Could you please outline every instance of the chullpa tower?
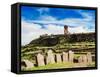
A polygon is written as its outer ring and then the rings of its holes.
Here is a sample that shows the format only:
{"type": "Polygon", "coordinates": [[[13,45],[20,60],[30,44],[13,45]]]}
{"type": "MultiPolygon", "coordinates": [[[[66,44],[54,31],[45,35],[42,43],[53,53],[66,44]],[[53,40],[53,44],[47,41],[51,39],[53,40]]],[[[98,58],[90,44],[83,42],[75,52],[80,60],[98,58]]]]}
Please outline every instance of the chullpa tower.
{"type": "Polygon", "coordinates": [[[64,35],[68,35],[68,26],[66,24],[64,27],[64,35]]]}

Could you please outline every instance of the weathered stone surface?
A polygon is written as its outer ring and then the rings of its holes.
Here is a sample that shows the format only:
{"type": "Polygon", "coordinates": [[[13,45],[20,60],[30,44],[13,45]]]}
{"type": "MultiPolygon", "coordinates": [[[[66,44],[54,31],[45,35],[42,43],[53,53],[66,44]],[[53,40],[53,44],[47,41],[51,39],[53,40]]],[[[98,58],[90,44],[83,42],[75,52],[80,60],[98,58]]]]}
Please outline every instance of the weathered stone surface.
{"type": "Polygon", "coordinates": [[[27,60],[22,60],[21,64],[22,63],[24,63],[24,65],[26,68],[30,68],[34,67],[34,65],[31,61],[27,60]]]}
{"type": "Polygon", "coordinates": [[[68,62],[68,53],[64,52],[63,51],[62,56],[63,62],[68,62]]]}
{"type": "Polygon", "coordinates": [[[36,60],[37,58],[37,62],[38,66],[44,66],[45,65],[44,60],[44,56],[42,54],[38,53],[36,57],[37,57],[36,60]]]}
{"type": "Polygon", "coordinates": [[[54,55],[52,50],[48,50],[46,60],[46,64],[51,64],[55,63],[55,55],[54,55]]]}
{"type": "Polygon", "coordinates": [[[73,62],[74,56],[74,52],[70,50],[69,51],[69,62],[73,62]]]}
{"type": "Polygon", "coordinates": [[[84,62],[86,65],[87,61],[87,57],[88,56],[84,55],[82,57],[83,64],[84,62]]]}
{"type": "Polygon", "coordinates": [[[62,54],[56,54],[56,61],[57,63],[62,62],[61,55],[62,54]]]}
{"type": "Polygon", "coordinates": [[[87,55],[87,61],[90,65],[92,62],[92,57],[91,52],[88,52],[87,55]]]}
{"type": "Polygon", "coordinates": [[[81,55],[78,59],[78,62],[81,63],[83,62],[82,56],[81,55]]]}

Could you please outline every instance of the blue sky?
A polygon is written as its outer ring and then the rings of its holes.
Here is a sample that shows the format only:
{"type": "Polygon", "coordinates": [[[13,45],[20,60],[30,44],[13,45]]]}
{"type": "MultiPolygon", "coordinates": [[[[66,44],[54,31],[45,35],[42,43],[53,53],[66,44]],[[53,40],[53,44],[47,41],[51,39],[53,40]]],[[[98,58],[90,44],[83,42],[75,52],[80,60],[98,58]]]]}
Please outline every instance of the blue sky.
{"type": "Polygon", "coordinates": [[[64,25],[68,25],[69,27],[69,32],[72,33],[79,33],[94,32],[95,30],[95,10],[85,10],[77,9],[59,8],[55,8],[39,7],[34,7],[26,6],[22,6],[21,8],[21,12],[22,28],[22,45],[28,44],[31,40],[38,38],[40,35],[47,34],[63,34],[63,27],[64,25]]]}

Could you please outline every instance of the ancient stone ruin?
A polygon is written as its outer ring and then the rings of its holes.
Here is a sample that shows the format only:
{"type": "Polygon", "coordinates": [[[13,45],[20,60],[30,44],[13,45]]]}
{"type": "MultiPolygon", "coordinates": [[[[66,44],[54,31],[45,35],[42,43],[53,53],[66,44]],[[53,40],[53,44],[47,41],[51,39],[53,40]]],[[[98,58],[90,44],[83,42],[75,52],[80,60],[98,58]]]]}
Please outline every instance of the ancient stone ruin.
{"type": "MultiPolygon", "coordinates": [[[[36,63],[37,67],[40,66],[44,66],[49,64],[58,63],[67,62],[74,63],[74,61],[76,58],[75,57],[75,53],[71,50],[70,50],[67,52],[56,53],[52,51],[54,50],[50,49],[45,53],[47,54],[44,54],[40,53],[40,52],[36,54],[36,63]]],[[[81,65],[81,66],[85,66],[92,63],[92,56],[90,52],[89,52],[86,54],[82,55],[77,58],[77,63],[81,65]]],[[[23,66],[27,68],[31,68],[36,66],[33,65],[35,64],[28,60],[23,60],[22,63],[23,66]]],[[[77,64],[76,66],[78,66],[77,64]]]]}
{"type": "Polygon", "coordinates": [[[62,58],[63,62],[68,62],[68,53],[64,52],[62,54],[62,58]]]}
{"type": "Polygon", "coordinates": [[[82,58],[83,63],[86,64],[87,62],[87,56],[85,55],[83,55],[82,58]]]}
{"type": "Polygon", "coordinates": [[[83,62],[82,56],[81,55],[78,59],[78,62],[81,63],[83,62]]]}
{"type": "Polygon", "coordinates": [[[44,66],[45,65],[44,60],[44,56],[42,54],[38,53],[36,56],[36,61],[38,66],[44,66]]]}
{"type": "Polygon", "coordinates": [[[87,60],[88,64],[91,64],[92,62],[92,56],[90,52],[88,52],[87,55],[87,60]]]}
{"type": "Polygon", "coordinates": [[[56,54],[56,62],[58,63],[62,62],[61,55],[62,54],[56,54]]]}
{"type": "Polygon", "coordinates": [[[70,50],[69,50],[68,54],[69,52],[69,62],[72,62],[73,63],[74,56],[74,52],[70,50]]]}
{"type": "Polygon", "coordinates": [[[66,24],[64,27],[64,35],[67,35],[69,33],[68,30],[68,26],[66,24]]]}
{"type": "Polygon", "coordinates": [[[26,67],[28,70],[28,68],[32,68],[34,65],[31,61],[27,60],[22,60],[21,64],[22,64],[23,67],[22,68],[26,67]]]}
{"type": "Polygon", "coordinates": [[[48,50],[46,60],[46,64],[51,64],[55,63],[55,55],[54,55],[52,50],[50,50],[52,49],[48,50]]]}

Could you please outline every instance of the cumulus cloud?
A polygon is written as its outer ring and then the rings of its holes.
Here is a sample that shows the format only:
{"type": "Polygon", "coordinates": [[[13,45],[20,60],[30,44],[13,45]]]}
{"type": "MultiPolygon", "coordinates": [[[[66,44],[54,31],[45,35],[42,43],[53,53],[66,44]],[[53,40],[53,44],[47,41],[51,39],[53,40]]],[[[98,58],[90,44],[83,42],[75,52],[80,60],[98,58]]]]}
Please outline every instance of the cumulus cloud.
{"type": "Polygon", "coordinates": [[[22,30],[21,35],[22,33],[22,40],[21,38],[22,42],[22,46],[23,45],[27,44],[34,39],[38,38],[39,36],[45,34],[50,34],[48,35],[53,34],[62,34],[63,32],[63,27],[62,27],[55,25],[50,24],[46,25],[45,26],[44,24],[45,28],[43,28],[39,25],[37,24],[31,23],[24,21],[23,20],[21,26],[22,24],[22,30]]]}
{"type": "MultiPolygon", "coordinates": [[[[51,34],[55,34],[53,35],[58,34],[64,34],[63,28],[64,30],[63,26],[59,25],[51,24],[42,25],[46,28],[41,28],[43,27],[39,24],[35,24],[31,22],[29,22],[22,20],[22,25],[21,23],[22,27],[22,40],[21,38],[22,42],[22,45],[26,45],[27,44],[34,39],[39,38],[40,35],[46,34],[50,35],[51,34]]],[[[86,27],[82,26],[79,26],[75,27],[69,27],[69,32],[72,33],[82,33],[89,32],[92,30],[89,31],[86,27]]]]}
{"type": "Polygon", "coordinates": [[[55,18],[51,16],[46,15],[42,15],[37,19],[44,21],[56,21],[56,18],[55,18]]]}

